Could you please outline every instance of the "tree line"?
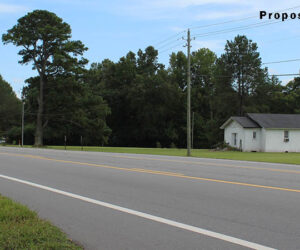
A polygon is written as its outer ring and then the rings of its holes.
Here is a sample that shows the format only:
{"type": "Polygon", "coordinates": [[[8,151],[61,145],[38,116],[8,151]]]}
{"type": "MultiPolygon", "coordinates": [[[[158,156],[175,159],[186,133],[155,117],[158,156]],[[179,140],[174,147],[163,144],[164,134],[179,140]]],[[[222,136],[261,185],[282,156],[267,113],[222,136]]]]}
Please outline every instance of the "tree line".
{"type": "MultiPolygon", "coordinates": [[[[92,63],[90,67],[86,68],[87,60],[82,56],[87,49],[80,41],[71,41],[71,27],[53,13],[46,11],[36,10],[19,19],[17,24],[1,37],[4,43],[11,43],[22,48],[18,53],[22,58],[21,63],[32,63],[34,69],[38,72],[38,76],[27,79],[22,95],[25,106],[25,144],[44,145],[63,144],[66,135],[69,144],[79,145],[82,137],[85,145],[135,146],[142,147],[186,147],[186,88],[187,56],[181,51],[170,54],[168,67],[158,61],[158,52],[152,45],[135,53],[130,51],[116,62],[106,59],[98,63],[92,63]]],[[[300,78],[296,78],[283,87],[277,77],[268,75],[267,67],[263,67],[257,44],[243,35],[238,35],[231,41],[227,41],[223,54],[219,57],[211,50],[203,48],[193,52],[191,56],[193,148],[209,148],[223,141],[223,132],[219,128],[224,121],[233,115],[243,115],[248,112],[267,113],[300,113],[300,78]]],[[[0,122],[0,133],[11,141],[20,139],[20,121],[21,103],[6,82],[1,78],[0,117],[7,117],[0,122]],[[9,104],[8,99],[14,104],[9,104]]]]}

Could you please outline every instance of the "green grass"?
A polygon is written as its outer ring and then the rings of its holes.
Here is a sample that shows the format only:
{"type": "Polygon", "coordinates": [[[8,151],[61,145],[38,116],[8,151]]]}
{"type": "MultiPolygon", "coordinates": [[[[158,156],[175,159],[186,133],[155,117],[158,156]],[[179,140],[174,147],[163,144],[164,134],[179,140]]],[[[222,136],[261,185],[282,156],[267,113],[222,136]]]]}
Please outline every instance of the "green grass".
{"type": "MultiPolygon", "coordinates": [[[[253,152],[225,151],[213,151],[206,149],[192,149],[192,157],[212,158],[219,159],[226,159],[248,161],[268,162],[277,163],[296,164],[300,164],[300,153],[275,153],[253,152]]],[[[157,148],[140,148],[118,147],[84,147],[83,149],[84,151],[107,152],[122,153],[145,154],[161,155],[178,156],[186,156],[187,150],[185,149],[157,148]]],[[[55,149],[64,150],[64,146],[48,146],[45,148],[51,149],[55,149]]],[[[77,146],[67,146],[67,150],[81,150],[81,147],[77,146]]],[[[30,145],[25,147],[31,147],[30,145]]]]}
{"type": "Polygon", "coordinates": [[[46,221],[38,218],[37,214],[26,207],[0,195],[0,249],[84,249],[77,245],[68,239],[67,239],[66,235],[57,228],[46,221]]]}

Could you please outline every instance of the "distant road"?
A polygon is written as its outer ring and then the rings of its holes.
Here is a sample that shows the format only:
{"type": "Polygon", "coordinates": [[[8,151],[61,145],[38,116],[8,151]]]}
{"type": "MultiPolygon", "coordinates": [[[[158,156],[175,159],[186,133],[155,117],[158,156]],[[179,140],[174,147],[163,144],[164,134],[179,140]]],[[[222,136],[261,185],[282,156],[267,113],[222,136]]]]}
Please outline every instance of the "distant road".
{"type": "Polygon", "coordinates": [[[0,193],[24,204],[37,211],[42,218],[46,218],[66,232],[72,239],[79,242],[87,249],[245,249],[249,248],[260,249],[300,249],[300,165],[291,165],[193,158],[111,153],[64,151],[40,149],[12,148],[0,147],[0,193]]]}

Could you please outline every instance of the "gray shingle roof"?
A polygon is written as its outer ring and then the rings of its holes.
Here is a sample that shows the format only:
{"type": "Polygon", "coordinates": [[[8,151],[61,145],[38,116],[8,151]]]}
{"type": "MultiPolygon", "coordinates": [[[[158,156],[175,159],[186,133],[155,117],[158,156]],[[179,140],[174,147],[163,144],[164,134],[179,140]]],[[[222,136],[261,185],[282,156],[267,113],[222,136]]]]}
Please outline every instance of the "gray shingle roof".
{"type": "Polygon", "coordinates": [[[249,118],[248,117],[244,117],[232,116],[234,117],[230,117],[220,128],[222,129],[226,129],[224,128],[228,126],[226,125],[229,125],[232,121],[236,121],[238,123],[244,128],[260,128],[260,126],[255,122],[249,118]]]}
{"type": "Polygon", "coordinates": [[[267,128],[300,128],[300,114],[268,114],[252,113],[248,113],[247,116],[257,123],[260,127],[267,128]]]}
{"type": "Polygon", "coordinates": [[[242,127],[247,128],[259,128],[260,126],[252,120],[250,118],[246,117],[240,117],[235,116],[231,117],[231,119],[239,123],[242,127]]]}

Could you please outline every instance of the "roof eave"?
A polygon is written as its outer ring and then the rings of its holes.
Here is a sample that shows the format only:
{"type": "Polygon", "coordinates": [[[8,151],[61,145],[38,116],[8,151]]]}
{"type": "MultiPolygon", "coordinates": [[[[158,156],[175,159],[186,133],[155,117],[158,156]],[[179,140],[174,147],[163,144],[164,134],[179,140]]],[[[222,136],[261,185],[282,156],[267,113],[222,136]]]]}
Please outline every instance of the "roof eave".
{"type": "Polygon", "coordinates": [[[232,117],[231,117],[219,127],[221,128],[219,129],[225,129],[226,126],[232,121],[233,121],[232,117]]]}

